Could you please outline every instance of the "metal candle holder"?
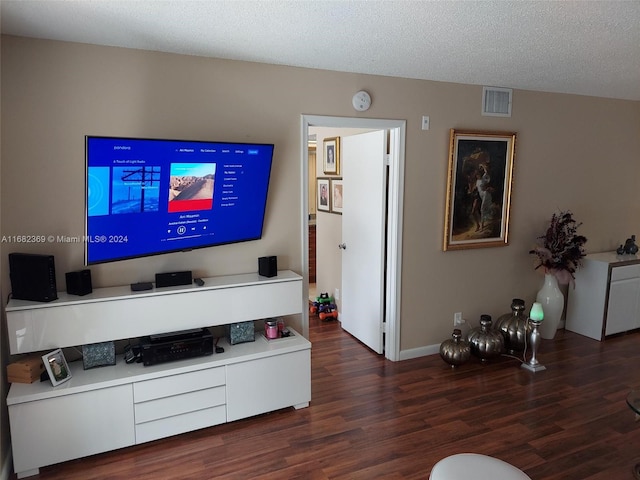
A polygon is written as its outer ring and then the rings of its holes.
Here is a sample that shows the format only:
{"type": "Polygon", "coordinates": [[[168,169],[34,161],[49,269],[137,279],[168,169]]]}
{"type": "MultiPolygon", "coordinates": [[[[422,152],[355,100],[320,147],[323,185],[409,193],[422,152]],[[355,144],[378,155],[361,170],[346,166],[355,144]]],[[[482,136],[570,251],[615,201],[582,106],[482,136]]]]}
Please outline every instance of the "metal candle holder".
{"type": "Polygon", "coordinates": [[[530,371],[535,372],[545,370],[547,368],[540,363],[537,358],[537,352],[540,342],[541,337],[538,329],[544,318],[542,306],[539,302],[535,302],[532,306],[528,320],[532,328],[531,331],[529,343],[531,347],[532,355],[530,360],[522,363],[521,367],[530,371]]]}

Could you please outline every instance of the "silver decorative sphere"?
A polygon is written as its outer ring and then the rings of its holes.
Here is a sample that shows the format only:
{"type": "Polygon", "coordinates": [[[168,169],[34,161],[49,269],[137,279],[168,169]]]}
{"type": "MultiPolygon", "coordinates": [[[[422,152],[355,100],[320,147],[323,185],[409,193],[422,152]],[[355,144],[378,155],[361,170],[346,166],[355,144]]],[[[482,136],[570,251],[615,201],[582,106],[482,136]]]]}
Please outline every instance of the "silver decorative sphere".
{"type": "Polygon", "coordinates": [[[480,320],[480,327],[476,327],[470,330],[468,334],[468,340],[472,354],[478,357],[484,362],[490,359],[495,358],[500,356],[504,350],[504,338],[501,333],[491,329],[492,321],[490,315],[481,315],[480,320]]]}
{"type": "Polygon", "coordinates": [[[494,329],[503,335],[505,343],[505,349],[511,354],[513,354],[524,351],[529,334],[531,329],[528,323],[528,319],[525,310],[525,303],[523,299],[513,298],[511,305],[511,312],[503,315],[498,318],[494,325],[494,329]]]}
{"type": "Polygon", "coordinates": [[[453,367],[463,364],[469,360],[471,353],[469,343],[462,339],[462,334],[460,329],[454,329],[451,339],[445,340],[440,347],[440,355],[442,359],[453,367]]]}

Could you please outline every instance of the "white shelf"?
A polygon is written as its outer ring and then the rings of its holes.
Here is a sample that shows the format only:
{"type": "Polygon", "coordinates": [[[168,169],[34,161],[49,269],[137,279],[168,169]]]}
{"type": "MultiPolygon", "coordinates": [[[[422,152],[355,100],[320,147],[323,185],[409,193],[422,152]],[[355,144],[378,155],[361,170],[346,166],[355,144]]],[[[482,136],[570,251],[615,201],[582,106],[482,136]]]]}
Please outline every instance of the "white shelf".
{"type": "Polygon", "coordinates": [[[269,341],[257,332],[254,341],[230,346],[223,338],[217,344],[225,349],[223,353],[148,366],[138,363],[127,364],[122,356],[117,356],[116,365],[83,370],[82,361],[72,362],[69,365],[72,375],[70,380],[54,388],[49,381],[29,384],[12,383],[7,400],[7,405],[15,404],[78,393],[125,384],[187,373],[199,370],[260,359],[270,355],[281,355],[311,348],[310,342],[290,328],[293,336],[282,339],[287,341],[269,341]]]}
{"type": "Polygon", "coordinates": [[[50,302],[39,302],[15,299],[10,299],[5,311],[10,312],[67,306],[75,306],[79,304],[109,301],[135,299],[185,293],[191,293],[211,290],[250,286],[301,280],[301,276],[291,271],[278,271],[278,275],[274,277],[264,277],[254,273],[203,278],[204,285],[200,287],[194,284],[169,287],[154,288],[150,290],[133,292],[129,285],[93,289],[92,293],[83,296],[71,295],[66,292],[58,292],[58,299],[50,302]]]}
{"type": "Polygon", "coordinates": [[[142,292],[131,292],[130,287],[118,287],[100,288],[85,296],[75,296],[60,292],[58,300],[45,303],[11,299],[6,309],[10,354],[26,353],[137,337],[154,334],[227,324],[265,318],[298,314],[303,310],[302,277],[291,271],[279,271],[276,277],[260,277],[258,273],[206,278],[203,287],[192,285],[160,288],[142,292]]]}

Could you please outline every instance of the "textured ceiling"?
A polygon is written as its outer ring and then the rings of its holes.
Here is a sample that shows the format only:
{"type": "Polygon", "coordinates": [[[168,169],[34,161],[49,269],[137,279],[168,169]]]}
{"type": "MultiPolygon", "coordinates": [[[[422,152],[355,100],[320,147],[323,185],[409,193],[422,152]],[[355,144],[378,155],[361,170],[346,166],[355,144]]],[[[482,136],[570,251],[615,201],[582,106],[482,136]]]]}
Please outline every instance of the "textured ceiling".
{"type": "Polygon", "coordinates": [[[23,36],[104,45],[340,71],[626,99],[640,100],[640,0],[477,1],[343,0],[215,0],[207,1],[185,0],[1,0],[1,33],[23,36]]]}

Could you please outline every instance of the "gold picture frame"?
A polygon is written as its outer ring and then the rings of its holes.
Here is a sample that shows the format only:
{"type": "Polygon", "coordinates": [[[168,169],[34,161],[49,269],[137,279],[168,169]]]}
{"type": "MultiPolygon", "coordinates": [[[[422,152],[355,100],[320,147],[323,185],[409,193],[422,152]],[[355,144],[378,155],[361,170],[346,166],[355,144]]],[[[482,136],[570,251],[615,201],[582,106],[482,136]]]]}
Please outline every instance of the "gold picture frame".
{"type": "Polygon", "coordinates": [[[333,175],[340,175],[340,137],[332,137],[330,138],[325,138],[323,142],[323,150],[324,154],[323,161],[323,170],[324,174],[333,175]]]}
{"type": "Polygon", "coordinates": [[[513,170],[515,155],[516,133],[510,132],[497,132],[465,131],[450,129],[450,142],[443,251],[449,250],[504,246],[508,245],[508,240],[513,170]]]}

